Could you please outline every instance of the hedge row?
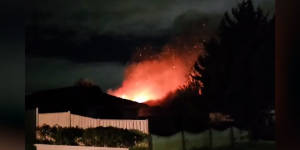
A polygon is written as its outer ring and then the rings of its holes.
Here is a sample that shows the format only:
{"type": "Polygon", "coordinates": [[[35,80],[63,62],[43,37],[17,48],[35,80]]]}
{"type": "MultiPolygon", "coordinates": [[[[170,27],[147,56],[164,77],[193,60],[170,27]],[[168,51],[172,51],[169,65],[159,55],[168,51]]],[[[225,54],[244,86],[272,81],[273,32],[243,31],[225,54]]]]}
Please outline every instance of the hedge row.
{"type": "Polygon", "coordinates": [[[139,143],[140,143],[146,140],[148,135],[141,132],[137,130],[130,130],[111,127],[102,127],[83,129],[76,127],[69,127],[65,128],[59,126],[51,127],[45,124],[44,126],[37,128],[38,137],[36,142],[43,144],[69,145],[80,145],[93,146],[97,146],[104,147],[102,146],[113,147],[132,147],[139,143]]]}

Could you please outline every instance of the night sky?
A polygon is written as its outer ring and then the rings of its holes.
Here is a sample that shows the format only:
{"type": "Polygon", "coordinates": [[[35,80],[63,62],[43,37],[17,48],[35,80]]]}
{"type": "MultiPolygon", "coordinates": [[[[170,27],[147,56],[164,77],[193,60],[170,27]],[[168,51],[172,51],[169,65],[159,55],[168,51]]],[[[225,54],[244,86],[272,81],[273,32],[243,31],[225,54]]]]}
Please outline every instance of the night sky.
{"type": "MultiPolygon", "coordinates": [[[[167,43],[172,37],[183,30],[188,26],[190,30],[196,30],[191,25],[199,23],[206,24],[205,28],[201,29],[201,34],[204,38],[208,38],[214,34],[221,18],[225,12],[236,6],[238,0],[167,0],[112,0],[108,1],[102,0],[87,0],[83,1],[71,0],[31,0],[27,7],[26,32],[26,93],[47,89],[63,87],[72,85],[81,78],[87,78],[92,80],[103,89],[116,88],[121,84],[125,67],[130,61],[131,57],[135,52],[137,47],[141,47],[145,45],[151,45],[154,51],[159,51],[160,47],[167,43]]],[[[267,12],[274,13],[274,0],[254,0],[254,4],[261,6],[267,12]]]]}

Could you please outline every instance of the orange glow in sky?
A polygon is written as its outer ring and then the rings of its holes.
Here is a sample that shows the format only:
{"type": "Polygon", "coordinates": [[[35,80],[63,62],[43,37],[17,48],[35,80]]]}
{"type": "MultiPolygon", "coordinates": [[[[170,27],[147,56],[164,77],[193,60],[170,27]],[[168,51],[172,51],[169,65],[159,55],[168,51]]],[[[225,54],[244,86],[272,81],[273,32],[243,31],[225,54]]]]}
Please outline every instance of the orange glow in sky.
{"type": "Polygon", "coordinates": [[[200,48],[191,50],[181,51],[167,47],[165,47],[163,51],[157,55],[156,59],[146,59],[146,60],[131,64],[126,67],[124,79],[122,84],[119,88],[115,89],[111,89],[107,91],[109,94],[126,99],[132,100],[141,103],[151,100],[158,100],[164,98],[169,93],[174,91],[187,82],[189,73],[195,62],[200,52],[200,48]]]}

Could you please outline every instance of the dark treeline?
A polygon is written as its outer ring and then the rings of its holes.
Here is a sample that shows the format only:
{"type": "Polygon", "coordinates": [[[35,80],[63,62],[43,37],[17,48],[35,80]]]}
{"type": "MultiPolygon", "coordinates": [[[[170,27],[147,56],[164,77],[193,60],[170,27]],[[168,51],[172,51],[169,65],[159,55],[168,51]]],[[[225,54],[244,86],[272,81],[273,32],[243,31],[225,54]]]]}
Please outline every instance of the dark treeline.
{"type": "Polygon", "coordinates": [[[221,21],[216,35],[203,44],[208,55],[201,55],[196,63],[194,67],[194,71],[191,76],[195,82],[169,95],[159,106],[151,107],[150,113],[153,117],[150,120],[150,133],[170,134],[176,131],[184,130],[190,132],[201,132],[206,129],[211,128],[222,130],[232,126],[249,131],[251,139],[275,139],[275,129],[274,122],[271,111],[274,110],[274,40],[274,29],[275,17],[267,14],[259,7],[255,8],[250,0],[246,0],[239,3],[237,7],[225,13],[221,21]],[[229,115],[233,122],[212,122],[208,115],[215,112],[221,113],[225,116],[229,115]]]}
{"type": "Polygon", "coordinates": [[[221,112],[230,115],[234,120],[234,125],[240,128],[249,130],[253,139],[261,138],[266,131],[275,135],[274,125],[267,126],[270,119],[270,111],[274,109],[274,44],[275,46],[274,37],[275,18],[264,13],[259,7],[255,8],[250,0],[245,0],[238,4],[238,8],[233,8],[230,12],[226,12],[220,24],[217,35],[206,43],[205,46],[208,56],[204,58],[201,56],[195,66],[195,70],[203,76],[194,76],[194,80],[200,80],[204,85],[202,89],[202,99],[210,103],[210,111],[215,112],[221,112]]]}

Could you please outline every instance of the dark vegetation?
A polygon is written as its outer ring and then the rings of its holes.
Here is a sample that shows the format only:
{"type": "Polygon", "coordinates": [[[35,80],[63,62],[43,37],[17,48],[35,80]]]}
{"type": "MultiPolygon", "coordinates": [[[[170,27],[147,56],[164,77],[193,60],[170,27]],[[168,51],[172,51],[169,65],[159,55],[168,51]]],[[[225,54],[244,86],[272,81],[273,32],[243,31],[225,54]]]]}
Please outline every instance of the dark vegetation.
{"type": "Polygon", "coordinates": [[[264,12],[258,7],[254,7],[251,0],[245,0],[239,3],[237,7],[225,13],[221,21],[216,35],[206,42],[203,43],[207,54],[199,57],[194,67],[194,71],[191,75],[194,81],[188,86],[182,88],[171,94],[158,106],[148,108],[148,112],[153,117],[149,119],[155,122],[165,122],[161,125],[157,124],[150,124],[150,132],[158,133],[166,135],[183,130],[191,132],[200,132],[209,128],[221,130],[234,126],[244,130],[249,130],[251,140],[257,140],[261,139],[270,140],[275,140],[275,123],[271,111],[274,110],[274,81],[274,65],[275,61],[274,54],[275,38],[274,34],[275,22],[275,16],[271,16],[264,12]],[[212,112],[219,112],[226,115],[229,115],[233,122],[210,122],[209,115],[212,112]],[[198,94],[200,89],[201,95],[198,94]]]}
{"type": "Polygon", "coordinates": [[[194,70],[203,76],[194,76],[195,81],[201,81],[203,85],[201,99],[207,101],[210,112],[216,111],[228,114],[234,119],[234,126],[251,131],[251,139],[275,139],[275,126],[269,111],[274,110],[275,95],[274,88],[274,66],[275,60],[274,56],[275,50],[274,48],[275,44],[274,30],[275,26],[275,18],[264,13],[259,7],[255,8],[250,0],[244,0],[229,12],[226,12],[219,26],[218,34],[206,43],[204,43],[208,56],[204,58],[200,56],[194,70]]]}
{"type": "Polygon", "coordinates": [[[90,128],[84,129],[71,127],[66,128],[58,126],[53,127],[47,126],[49,125],[45,125],[36,129],[39,136],[40,137],[36,139],[38,143],[46,144],[67,145],[83,145],[87,146],[114,147],[133,147],[137,144],[143,142],[147,142],[148,135],[136,130],[129,130],[111,127],[104,127],[90,128]]]}

